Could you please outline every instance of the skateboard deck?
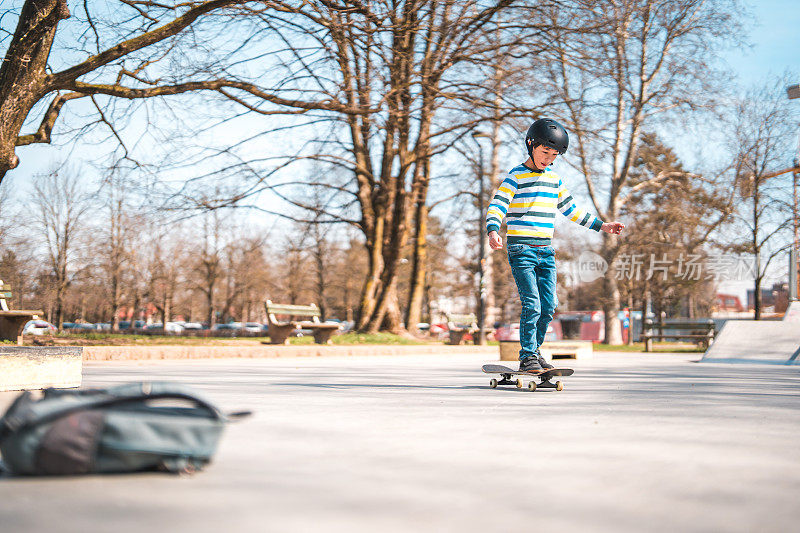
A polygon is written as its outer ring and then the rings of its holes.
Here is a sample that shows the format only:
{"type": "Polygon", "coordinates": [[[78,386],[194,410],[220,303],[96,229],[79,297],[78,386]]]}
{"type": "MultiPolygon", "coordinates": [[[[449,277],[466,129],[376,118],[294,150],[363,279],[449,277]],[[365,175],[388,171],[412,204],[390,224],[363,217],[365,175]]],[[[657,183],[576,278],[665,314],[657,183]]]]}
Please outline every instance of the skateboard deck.
{"type": "Polygon", "coordinates": [[[536,372],[532,371],[519,371],[502,365],[488,364],[482,367],[483,373],[491,373],[500,374],[502,379],[499,380],[494,378],[490,381],[490,387],[495,388],[499,385],[514,385],[518,388],[524,387],[522,378],[512,379],[513,376],[528,376],[541,380],[538,384],[533,380],[529,381],[527,386],[530,391],[534,391],[538,388],[553,388],[559,391],[563,390],[563,384],[561,381],[551,382],[550,379],[557,376],[569,376],[574,373],[574,369],[564,368],[555,368],[536,372]]]}

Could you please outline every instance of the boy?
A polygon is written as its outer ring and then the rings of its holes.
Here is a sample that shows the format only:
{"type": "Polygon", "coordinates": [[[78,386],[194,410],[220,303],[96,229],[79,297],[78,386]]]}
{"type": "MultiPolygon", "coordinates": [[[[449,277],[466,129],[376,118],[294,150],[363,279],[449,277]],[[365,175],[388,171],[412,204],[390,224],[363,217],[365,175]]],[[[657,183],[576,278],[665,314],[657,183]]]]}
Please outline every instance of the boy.
{"type": "Polygon", "coordinates": [[[508,176],[500,185],[487,211],[486,224],[490,247],[495,251],[504,246],[499,231],[504,215],[507,219],[508,258],[522,303],[520,322],[520,371],[540,371],[553,368],[538,352],[557,305],[556,288],[556,269],[552,242],[556,209],[573,222],[597,231],[620,234],[625,226],[621,222],[605,223],[577,206],[559,176],[551,170],[550,166],[558,155],[566,152],[569,141],[567,131],[553,119],[539,119],[532,124],[526,135],[527,161],[511,170],[508,176]]]}

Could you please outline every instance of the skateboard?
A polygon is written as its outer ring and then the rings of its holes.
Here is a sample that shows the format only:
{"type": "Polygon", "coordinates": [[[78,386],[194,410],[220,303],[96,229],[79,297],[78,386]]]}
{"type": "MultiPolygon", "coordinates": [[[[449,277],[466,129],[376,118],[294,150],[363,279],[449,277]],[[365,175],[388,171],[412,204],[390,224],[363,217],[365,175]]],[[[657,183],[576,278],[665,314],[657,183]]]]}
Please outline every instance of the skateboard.
{"type": "Polygon", "coordinates": [[[501,374],[501,380],[494,378],[490,380],[490,387],[495,388],[499,385],[514,385],[518,388],[523,388],[523,381],[521,378],[513,379],[512,376],[522,376],[526,375],[540,379],[539,385],[533,380],[528,382],[527,387],[529,391],[534,391],[538,388],[552,388],[558,391],[564,390],[562,381],[551,382],[549,379],[555,376],[569,376],[574,373],[574,369],[564,368],[555,368],[538,372],[526,371],[519,371],[502,365],[488,364],[482,367],[483,372],[493,374],[501,374]]]}

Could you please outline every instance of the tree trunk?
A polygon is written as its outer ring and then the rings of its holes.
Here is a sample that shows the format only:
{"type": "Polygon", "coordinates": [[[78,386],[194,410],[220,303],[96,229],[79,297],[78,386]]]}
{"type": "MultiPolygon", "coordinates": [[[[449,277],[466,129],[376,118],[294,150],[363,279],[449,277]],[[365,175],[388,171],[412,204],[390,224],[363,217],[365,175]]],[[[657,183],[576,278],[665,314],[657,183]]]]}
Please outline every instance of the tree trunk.
{"type": "Polygon", "coordinates": [[[389,293],[387,297],[387,303],[386,308],[380,329],[396,334],[400,334],[404,333],[402,321],[402,316],[399,304],[399,299],[397,293],[396,286],[389,293]]]}
{"type": "Polygon", "coordinates": [[[216,323],[216,316],[214,311],[213,289],[212,285],[206,293],[206,302],[208,310],[207,317],[209,328],[212,328],[216,323]]]}
{"type": "MultiPolygon", "coordinates": [[[[502,103],[502,80],[496,80],[498,88],[495,99],[495,113],[492,128],[491,138],[492,150],[489,173],[489,195],[498,189],[500,181],[499,177],[500,167],[500,132],[501,120],[499,113],[502,103]]],[[[487,331],[493,331],[497,318],[495,312],[496,304],[494,274],[494,256],[488,242],[488,236],[483,229],[481,233],[487,253],[485,258],[484,271],[484,278],[486,294],[485,324],[487,331]]],[[[488,200],[486,207],[491,201],[491,195],[488,200]]],[[[485,218],[486,213],[480,215],[485,218]]]]}
{"type": "Polygon", "coordinates": [[[412,333],[418,333],[417,325],[421,320],[422,307],[427,271],[427,231],[428,207],[423,200],[418,200],[415,215],[416,220],[412,270],[410,281],[408,309],[406,315],[406,329],[412,333]]]}
{"type": "MultiPolygon", "coordinates": [[[[391,229],[384,243],[382,260],[383,270],[380,281],[380,291],[377,297],[373,313],[367,322],[365,328],[367,332],[377,332],[382,326],[386,329],[396,333],[402,330],[401,315],[399,309],[399,301],[396,291],[396,287],[399,274],[399,263],[402,255],[402,251],[406,243],[411,211],[408,204],[410,197],[403,190],[398,190],[393,194],[394,202],[394,209],[387,209],[388,220],[386,227],[391,229]]],[[[398,176],[396,180],[397,186],[401,187],[404,180],[398,176]]]]}
{"type": "Polygon", "coordinates": [[[112,296],[112,331],[117,332],[119,331],[119,324],[120,320],[119,316],[119,312],[121,296],[121,290],[119,278],[115,275],[112,279],[112,286],[111,290],[112,296]]]}
{"type": "Polygon", "coordinates": [[[604,276],[603,287],[604,292],[603,303],[603,310],[605,318],[605,343],[611,345],[622,345],[622,341],[618,315],[620,308],[620,293],[616,276],[616,270],[615,265],[618,248],[618,236],[604,233],[603,236],[603,255],[608,265],[608,270],[604,276]]]}
{"type": "Polygon", "coordinates": [[[755,255],[755,265],[754,302],[754,320],[761,320],[762,297],[761,299],[761,283],[762,279],[760,246],[758,241],[759,219],[759,205],[760,195],[758,179],[754,179],[753,190],[753,229],[752,233],[753,237],[753,248],[755,255]]]}
{"type": "Polygon", "coordinates": [[[634,302],[633,295],[631,291],[629,291],[628,298],[628,332],[626,342],[627,345],[633,345],[633,318],[634,302]]]}
{"type": "Polygon", "coordinates": [[[47,76],[46,65],[58,23],[70,16],[66,0],[28,0],[23,5],[15,32],[0,68],[0,184],[8,171],[16,167],[19,162],[15,149],[20,130],[32,107],[47,93],[46,84],[47,76]]]}
{"type": "Polygon", "coordinates": [[[382,216],[376,218],[374,225],[374,231],[372,235],[368,236],[367,247],[369,256],[368,271],[360,301],[357,329],[360,331],[365,329],[370,321],[377,304],[377,295],[380,288],[381,280],[381,275],[384,269],[383,256],[383,235],[384,221],[382,216]]]}
{"type": "Polygon", "coordinates": [[[314,230],[315,241],[314,255],[316,270],[316,281],[315,285],[316,291],[316,299],[321,313],[320,320],[326,320],[328,313],[326,302],[325,257],[326,252],[324,238],[320,231],[319,227],[315,225],[314,230]]]}

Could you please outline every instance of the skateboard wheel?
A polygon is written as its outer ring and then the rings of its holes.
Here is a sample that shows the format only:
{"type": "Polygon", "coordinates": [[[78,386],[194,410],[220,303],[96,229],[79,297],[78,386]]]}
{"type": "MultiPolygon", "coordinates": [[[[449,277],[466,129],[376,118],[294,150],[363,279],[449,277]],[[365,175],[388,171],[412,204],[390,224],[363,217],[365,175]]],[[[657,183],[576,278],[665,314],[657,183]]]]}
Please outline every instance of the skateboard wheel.
{"type": "Polygon", "coordinates": [[[534,381],[530,381],[528,384],[528,390],[532,392],[536,390],[537,386],[535,382],[534,381]]]}
{"type": "Polygon", "coordinates": [[[557,386],[555,387],[557,391],[562,391],[563,389],[563,384],[561,381],[557,381],[555,385],[557,386]]]}
{"type": "Polygon", "coordinates": [[[496,388],[498,384],[498,383],[497,379],[491,379],[490,382],[490,387],[492,388],[496,388]]]}
{"type": "Polygon", "coordinates": [[[516,382],[516,386],[517,388],[521,388],[523,387],[523,383],[522,379],[517,379],[516,382]]]}

